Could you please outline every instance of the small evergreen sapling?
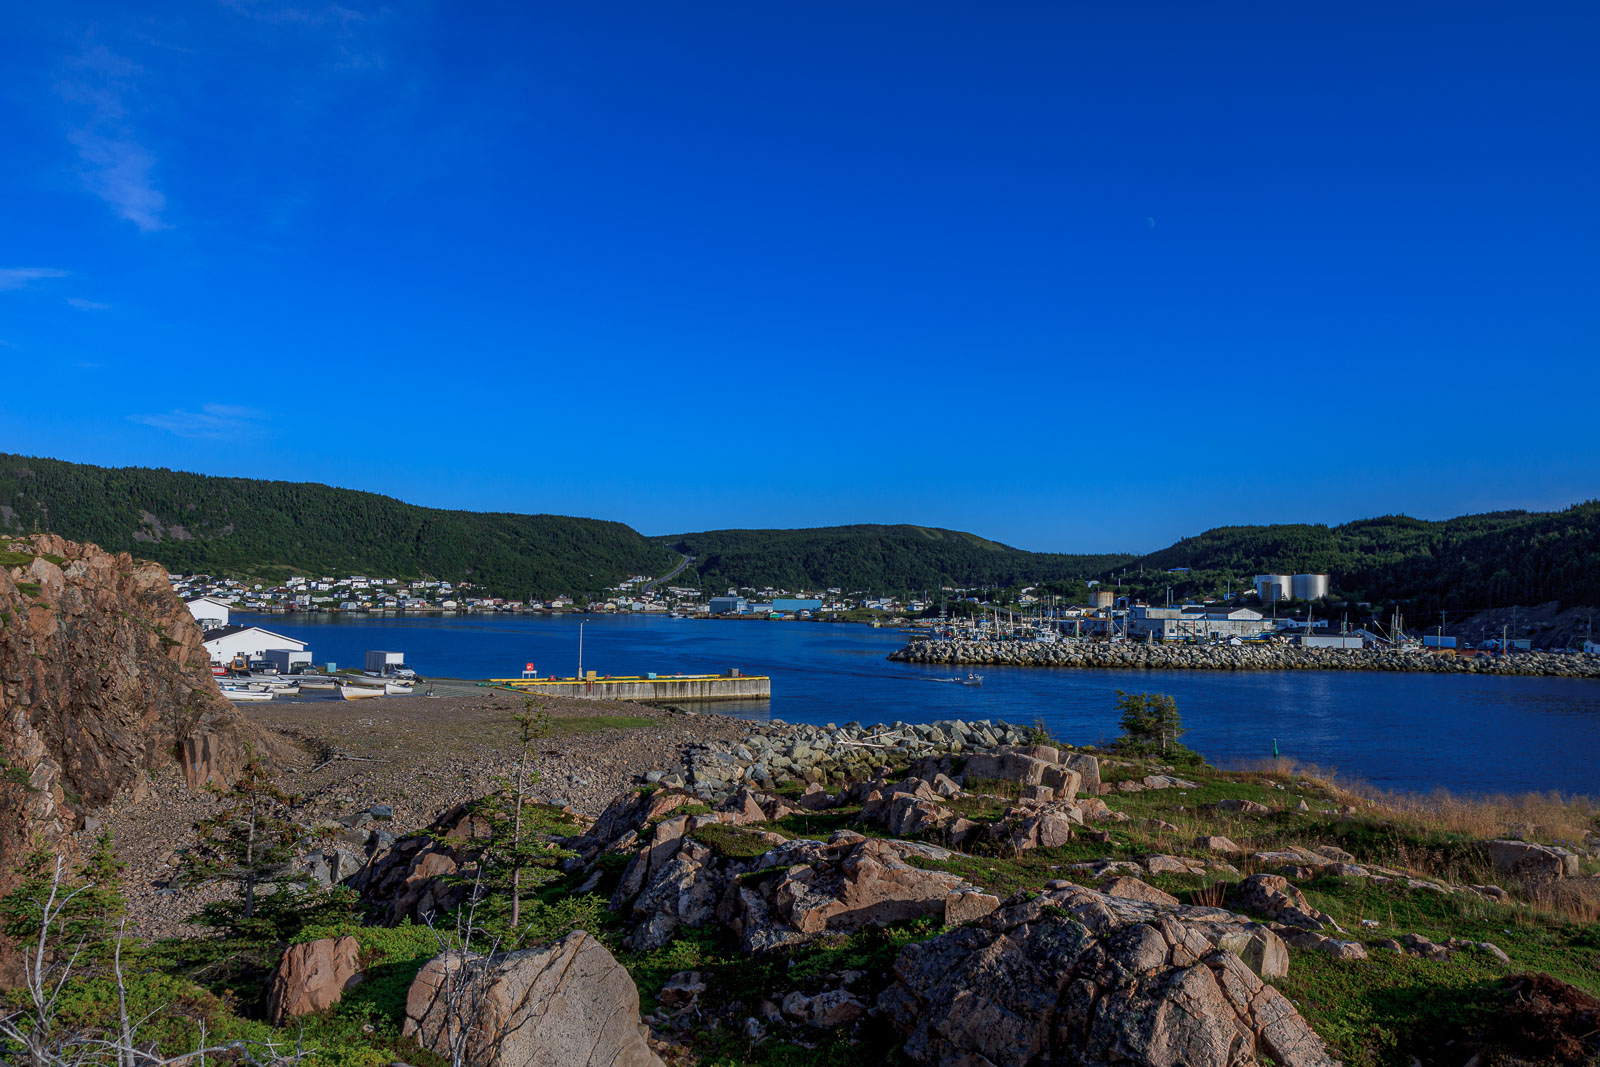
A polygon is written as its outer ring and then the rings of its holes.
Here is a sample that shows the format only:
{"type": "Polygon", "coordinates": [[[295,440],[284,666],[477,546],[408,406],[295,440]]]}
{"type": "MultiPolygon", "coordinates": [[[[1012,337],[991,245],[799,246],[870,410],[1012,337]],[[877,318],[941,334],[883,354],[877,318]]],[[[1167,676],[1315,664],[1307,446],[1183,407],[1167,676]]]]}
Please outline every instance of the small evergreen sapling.
{"type": "Polygon", "coordinates": [[[1118,689],[1118,708],[1122,713],[1120,724],[1126,739],[1135,748],[1158,747],[1164,756],[1178,738],[1188,731],[1183,726],[1173,696],[1157,693],[1130,694],[1118,689]]]}
{"type": "Polygon", "coordinates": [[[281,903],[285,894],[307,889],[313,881],[307,874],[293,870],[296,847],[307,831],[292,816],[299,799],[274,786],[266,768],[252,753],[238,780],[228,790],[216,790],[220,803],[218,812],[194,824],[198,839],[180,867],[182,881],[192,885],[217,880],[234,883],[240,892],[236,900],[214,902],[202,910],[201,923],[238,934],[260,933],[271,937],[271,932],[254,930],[263,899],[281,903]]]}

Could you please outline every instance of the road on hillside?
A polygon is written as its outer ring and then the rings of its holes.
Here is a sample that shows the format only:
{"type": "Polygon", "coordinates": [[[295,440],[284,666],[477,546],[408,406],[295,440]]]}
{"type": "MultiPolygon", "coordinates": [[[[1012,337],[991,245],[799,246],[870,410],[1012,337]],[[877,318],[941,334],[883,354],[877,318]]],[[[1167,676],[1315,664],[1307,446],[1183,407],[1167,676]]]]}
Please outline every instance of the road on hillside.
{"type": "Polygon", "coordinates": [[[684,570],[695,559],[691,555],[683,554],[680,561],[675,568],[665,575],[646,583],[643,589],[648,589],[671,580],[684,570]]]}

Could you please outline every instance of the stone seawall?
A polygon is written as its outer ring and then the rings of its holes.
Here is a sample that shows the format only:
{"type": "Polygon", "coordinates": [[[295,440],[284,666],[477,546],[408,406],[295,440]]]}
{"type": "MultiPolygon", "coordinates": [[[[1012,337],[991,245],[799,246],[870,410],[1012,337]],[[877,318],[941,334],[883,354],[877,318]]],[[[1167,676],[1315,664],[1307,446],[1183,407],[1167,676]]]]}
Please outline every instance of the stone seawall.
{"type": "Polygon", "coordinates": [[[1298,648],[1285,646],[1174,646],[1121,642],[1065,642],[1061,643],[936,641],[915,640],[887,658],[903,662],[968,666],[1029,666],[1040,667],[1227,670],[1361,670],[1600,678],[1600,655],[1533,652],[1495,658],[1481,658],[1432,653],[1298,648]]]}

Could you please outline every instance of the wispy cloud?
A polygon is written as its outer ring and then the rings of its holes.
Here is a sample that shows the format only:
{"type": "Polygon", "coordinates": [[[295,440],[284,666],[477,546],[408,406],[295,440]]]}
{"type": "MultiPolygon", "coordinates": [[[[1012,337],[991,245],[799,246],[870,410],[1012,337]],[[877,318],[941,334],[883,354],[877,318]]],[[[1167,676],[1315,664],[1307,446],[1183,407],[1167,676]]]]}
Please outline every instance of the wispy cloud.
{"type": "Polygon", "coordinates": [[[205,440],[236,440],[258,436],[264,429],[265,414],[249,408],[218,404],[204,404],[198,412],[177,409],[163,414],[129,415],[131,421],[169,432],[180,437],[205,440]]]}
{"type": "Polygon", "coordinates": [[[165,196],[155,187],[153,173],[157,160],[139,141],[127,115],[126,99],[132,91],[132,80],[139,70],[135,64],[101,46],[87,48],[72,65],[73,74],[60,85],[62,97],[87,109],[85,121],[68,131],[68,140],[76,147],[82,168],[81,174],[89,190],[110,205],[115,213],[147,233],[168,227],[161,217],[166,205],[165,196]]]}
{"type": "Polygon", "coordinates": [[[381,70],[388,65],[377,31],[392,12],[388,7],[381,7],[370,14],[338,3],[318,4],[286,4],[272,0],[222,0],[223,7],[258,23],[296,33],[332,51],[325,63],[328,69],[348,71],[381,70]]]}
{"type": "Polygon", "coordinates": [[[66,277],[69,272],[52,268],[28,267],[26,268],[0,268],[0,291],[20,289],[37,280],[66,277]]]}
{"type": "Polygon", "coordinates": [[[66,299],[66,303],[75,308],[86,311],[100,311],[109,310],[111,305],[104,303],[76,297],[70,297],[66,299]]]}

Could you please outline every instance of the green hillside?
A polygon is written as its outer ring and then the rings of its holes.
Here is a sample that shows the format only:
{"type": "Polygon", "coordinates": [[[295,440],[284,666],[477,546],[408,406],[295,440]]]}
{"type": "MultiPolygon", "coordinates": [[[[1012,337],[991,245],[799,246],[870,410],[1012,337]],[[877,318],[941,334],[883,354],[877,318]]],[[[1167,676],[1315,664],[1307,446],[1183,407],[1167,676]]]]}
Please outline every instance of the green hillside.
{"type": "Polygon", "coordinates": [[[716,590],[731,586],[859,590],[887,593],[937,589],[942,586],[989,587],[1088,578],[1133,558],[1125,555],[1075,555],[1027,552],[965,532],[908,525],[856,525],[792,530],[723,530],[658,537],[656,541],[692,556],[705,589],[716,590]]]}
{"type": "Polygon", "coordinates": [[[291,573],[342,575],[352,573],[405,578],[429,577],[477,582],[496,594],[518,597],[599,591],[632,573],[664,574],[676,560],[671,552],[621,523],[559,516],[449,511],[416,506],[385,496],[316,484],[215,477],[150,468],[108,468],[0,453],[0,532],[48,531],[155,560],[173,570],[277,579],[291,573]]]}
{"type": "Polygon", "coordinates": [[[1293,525],[1219,527],[1128,563],[1125,587],[1152,594],[1170,584],[1181,595],[1215,593],[1231,580],[1235,589],[1256,573],[1329,573],[1335,594],[1380,603],[1398,600],[1417,611],[1474,610],[1513,604],[1600,604],[1600,502],[1587,502],[1559,512],[1496,512],[1431,522],[1397,515],[1361,520],[1337,526],[1293,525]],[[1167,573],[1177,567],[1190,568],[1186,576],[1167,573]]]}

